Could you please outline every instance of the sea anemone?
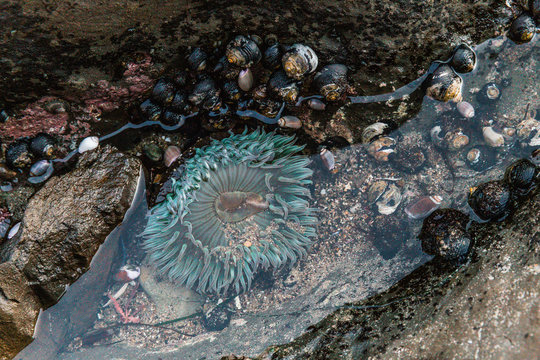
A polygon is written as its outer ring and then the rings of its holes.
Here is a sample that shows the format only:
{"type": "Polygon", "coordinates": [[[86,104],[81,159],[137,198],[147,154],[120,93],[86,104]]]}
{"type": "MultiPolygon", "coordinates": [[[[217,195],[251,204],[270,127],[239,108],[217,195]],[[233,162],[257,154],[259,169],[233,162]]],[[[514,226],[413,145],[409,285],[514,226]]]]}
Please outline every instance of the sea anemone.
{"type": "Polygon", "coordinates": [[[259,268],[277,268],[288,262],[292,265],[305,254],[316,234],[315,228],[317,221],[315,210],[309,206],[310,192],[306,186],[311,183],[312,170],[307,167],[311,161],[305,156],[296,154],[304,148],[296,145],[294,136],[284,136],[257,130],[247,135],[247,130],[240,134],[231,136],[220,141],[214,140],[210,145],[196,150],[196,154],[186,162],[180,179],[172,180],[172,189],[164,201],[156,205],[150,212],[148,222],[143,234],[143,246],[148,254],[148,260],[161,274],[166,275],[174,282],[182,284],[199,292],[223,294],[230,288],[239,293],[249,289],[254,275],[259,268]]]}

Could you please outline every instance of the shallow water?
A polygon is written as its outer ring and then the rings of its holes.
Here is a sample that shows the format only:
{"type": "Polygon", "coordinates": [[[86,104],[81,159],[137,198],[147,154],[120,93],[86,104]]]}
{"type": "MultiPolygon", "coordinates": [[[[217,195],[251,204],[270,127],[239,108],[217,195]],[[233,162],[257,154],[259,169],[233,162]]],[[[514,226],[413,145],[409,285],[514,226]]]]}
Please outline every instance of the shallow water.
{"type": "MultiPolygon", "coordinates": [[[[356,124],[368,124],[411,109],[414,115],[399,124],[399,129],[391,134],[398,142],[421,146],[427,161],[420,170],[411,173],[401,170],[396,162],[376,162],[368,152],[366,143],[343,147],[328,145],[336,160],[336,172],[328,171],[310,144],[313,171],[312,206],[320,208],[317,239],[304,258],[289,268],[259,274],[250,290],[242,295],[219,298],[215,296],[202,297],[201,303],[215,304],[221,300],[228,304],[232,313],[230,325],[220,331],[207,331],[201,323],[200,314],[188,319],[162,324],[175,319],[158,314],[146,295],[139,288],[130,304],[123,304],[133,310],[143,305],[145,309],[138,313],[143,326],[118,326],[118,317],[112,308],[100,308],[98,320],[87,328],[115,327],[115,334],[96,343],[103,346],[81,347],[83,332],[80,328],[65,337],[66,341],[56,346],[63,351],[62,359],[87,359],[132,354],[146,358],[180,358],[184,359],[213,358],[232,353],[239,355],[256,355],[269,346],[289,341],[302,334],[306,329],[337,309],[384,291],[433,257],[423,253],[417,237],[423,220],[410,219],[403,210],[418,197],[436,195],[443,198],[441,206],[456,208],[468,213],[467,197],[468,189],[484,181],[501,178],[506,166],[515,159],[529,156],[532,148],[521,146],[516,138],[508,138],[502,148],[489,148],[498,157],[495,166],[480,172],[469,168],[465,162],[466,152],[474,145],[485,143],[481,133],[471,130],[469,145],[455,151],[442,150],[434,145],[430,135],[434,120],[444,111],[454,110],[455,104],[438,102],[414,93],[400,100],[385,97],[357,98],[335,110],[310,115],[315,122],[320,118],[330,119],[341,113],[356,124]],[[397,186],[402,196],[400,204],[392,214],[382,216],[368,200],[369,187],[378,179],[397,186]],[[376,103],[362,104],[368,100],[376,103]],[[171,331],[159,326],[176,329],[171,331]]],[[[478,65],[472,73],[463,75],[463,100],[470,102],[475,108],[474,122],[495,122],[501,127],[515,127],[532,111],[540,108],[538,55],[540,46],[537,39],[520,47],[501,37],[477,45],[478,65]],[[490,81],[508,84],[500,87],[502,95],[499,101],[491,105],[479,105],[476,99],[478,90],[490,81]]],[[[130,236],[117,260],[118,266],[127,262],[139,265],[144,256],[139,247],[139,238],[130,236]]],[[[24,359],[38,359],[40,334],[38,330],[36,342],[24,352],[24,359]]],[[[62,302],[47,311],[54,313],[58,308],[67,313],[70,309],[62,302]]],[[[298,109],[284,109],[298,113],[309,113],[303,106],[298,109]]],[[[111,282],[108,289],[112,294],[120,285],[111,282]]],[[[104,296],[98,299],[100,306],[108,300],[104,296]]],[[[69,299],[74,284],[64,296],[69,299]]],[[[295,131],[277,130],[290,135],[295,131]]],[[[98,134],[106,141],[107,134],[98,134]]],[[[110,281],[107,276],[100,281],[110,281]]]]}

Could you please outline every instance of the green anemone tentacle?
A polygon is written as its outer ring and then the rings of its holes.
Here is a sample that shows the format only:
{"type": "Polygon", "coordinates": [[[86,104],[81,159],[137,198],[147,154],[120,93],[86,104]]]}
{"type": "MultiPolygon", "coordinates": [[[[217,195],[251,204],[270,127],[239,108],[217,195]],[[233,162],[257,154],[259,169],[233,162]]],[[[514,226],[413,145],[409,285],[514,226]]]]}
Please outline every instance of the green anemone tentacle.
{"type": "Polygon", "coordinates": [[[310,161],[306,156],[297,155],[304,147],[296,145],[294,136],[284,136],[257,130],[248,134],[246,129],[242,134],[234,135],[220,141],[214,140],[210,145],[196,150],[194,156],[186,161],[180,179],[172,180],[172,191],[150,211],[147,225],[143,233],[143,246],[148,254],[148,261],[171,280],[192,288],[201,293],[224,293],[231,289],[238,293],[248,290],[255,274],[259,268],[279,267],[287,263],[292,264],[305,255],[316,234],[317,217],[315,209],[308,206],[311,195],[307,185],[311,184],[312,170],[308,168],[310,161]],[[236,212],[237,216],[228,216],[226,211],[236,212]]]}

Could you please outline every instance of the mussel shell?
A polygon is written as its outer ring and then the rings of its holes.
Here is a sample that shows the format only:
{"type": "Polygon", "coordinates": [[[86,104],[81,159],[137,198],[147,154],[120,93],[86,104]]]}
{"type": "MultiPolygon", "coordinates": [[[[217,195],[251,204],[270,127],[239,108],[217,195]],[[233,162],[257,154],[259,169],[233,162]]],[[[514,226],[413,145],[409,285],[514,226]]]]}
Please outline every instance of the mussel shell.
{"type": "Polygon", "coordinates": [[[141,103],[140,108],[142,114],[145,118],[146,119],[152,121],[158,121],[161,115],[162,109],[159,105],[155,104],[151,99],[148,99],[141,103]]]}
{"type": "Polygon", "coordinates": [[[51,162],[48,160],[40,160],[32,165],[30,168],[30,172],[31,176],[40,176],[44,174],[51,165],[51,162]]]}
{"type": "Polygon", "coordinates": [[[282,62],[283,68],[287,76],[298,80],[302,78],[306,75],[315,71],[318,65],[318,58],[315,52],[308,46],[301,44],[294,44],[285,51],[282,57],[282,62]]]}
{"type": "Polygon", "coordinates": [[[268,69],[274,70],[278,69],[281,65],[281,61],[283,54],[281,47],[279,43],[275,43],[267,48],[264,53],[263,60],[263,61],[265,65],[268,69]]]}
{"type": "Polygon", "coordinates": [[[228,62],[235,65],[239,67],[249,67],[257,63],[261,60],[262,56],[261,52],[256,42],[252,39],[248,37],[241,35],[237,35],[227,46],[226,51],[226,55],[228,62]]]}
{"type": "Polygon", "coordinates": [[[228,81],[223,84],[223,90],[224,98],[232,102],[236,102],[240,99],[241,95],[241,90],[238,85],[237,82],[232,81],[228,81]]]}
{"type": "Polygon", "coordinates": [[[348,70],[346,66],[341,64],[331,64],[323,67],[315,76],[313,80],[313,85],[316,91],[323,96],[324,96],[327,101],[335,101],[341,98],[347,89],[348,85],[347,80],[347,72],[348,70]]]}
{"type": "Polygon", "coordinates": [[[451,59],[450,64],[454,70],[460,73],[466,73],[471,72],[476,67],[477,57],[475,52],[472,48],[465,44],[460,44],[455,50],[451,59]]]}
{"type": "Polygon", "coordinates": [[[33,137],[30,141],[30,149],[35,156],[40,157],[50,157],[53,155],[55,140],[51,135],[44,133],[40,133],[33,137]]]}
{"type": "Polygon", "coordinates": [[[498,180],[496,181],[491,181],[481,184],[475,188],[471,188],[468,199],[468,203],[474,212],[480,219],[488,221],[492,220],[495,221],[502,220],[509,215],[512,209],[511,195],[510,188],[506,182],[498,180]]]}
{"type": "Polygon", "coordinates": [[[9,145],[6,150],[5,155],[5,160],[7,165],[12,168],[23,168],[30,165],[32,161],[33,156],[30,150],[28,141],[22,139],[14,142],[9,145]]]}
{"type": "Polygon", "coordinates": [[[174,82],[167,78],[161,78],[154,87],[152,91],[151,98],[153,102],[162,106],[168,106],[172,101],[174,97],[176,92],[176,88],[174,82]]]}
{"type": "Polygon", "coordinates": [[[267,85],[267,89],[269,89],[271,94],[279,99],[284,100],[290,102],[296,102],[297,97],[299,93],[299,89],[298,85],[295,80],[288,77],[282,69],[273,73],[268,81],[267,85]]]}
{"type": "Polygon", "coordinates": [[[490,147],[483,145],[479,145],[472,148],[467,152],[466,159],[468,166],[472,169],[476,171],[483,171],[488,169],[492,167],[496,164],[497,159],[496,154],[490,147]]]}
{"type": "Polygon", "coordinates": [[[463,80],[448,64],[440,64],[434,72],[427,77],[426,82],[427,86],[426,91],[426,95],[436,100],[446,102],[450,100],[458,98],[461,94],[463,80]]]}
{"type": "Polygon", "coordinates": [[[531,41],[534,36],[536,32],[536,26],[535,21],[531,15],[527,13],[524,13],[517,18],[511,24],[507,34],[508,38],[509,38],[517,44],[522,44],[531,41]]]}
{"type": "Polygon", "coordinates": [[[448,261],[463,261],[466,257],[470,250],[472,241],[470,236],[466,229],[469,217],[465,214],[455,209],[437,209],[426,218],[424,220],[422,228],[418,238],[421,240],[422,249],[425,253],[439,257],[448,261]]]}
{"type": "Polygon", "coordinates": [[[540,180],[540,172],[538,166],[526,159],[519,159],[507,167],[504,177],[504,181],[509,185],[512,192],[517,198],[525,196],[535,190],[540,180]]]}
{"type": "Polygon", "coordinates": [[[189,68],[194,71],[202,71],[206,69],[208,56],[201,48],[197,47],[192,51],[187,60],[189,68]]]}

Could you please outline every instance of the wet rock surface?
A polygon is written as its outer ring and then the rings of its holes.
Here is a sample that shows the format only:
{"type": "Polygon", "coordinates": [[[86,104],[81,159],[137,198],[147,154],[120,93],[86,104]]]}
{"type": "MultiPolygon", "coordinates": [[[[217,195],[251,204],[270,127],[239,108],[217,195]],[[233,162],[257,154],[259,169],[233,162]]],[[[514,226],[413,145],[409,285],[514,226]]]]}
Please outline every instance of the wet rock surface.
{"type": "Polygon", "coordinates": [[[355,359],[412,359],[427,358],[460,359],[476,357],[506,359],[535,358],[539,343],[539,284],[540,226],[537,215],[540,210],[540,197],[537,193],[515,214],[512,222],[495,223],[487,225],[474,223],[471,229],[477,248],[469,263],[457,269],[433,261],[424,265],[386,292],[360,303],[354,304],[337,311],[313,327],[305,334],[289,344],[268,349],[262,357],[297,359],[325,359],[332,358],[355,359]]]}
{"type": "Polygon", "coordinates": [[[292,43],[300,39],[314,48],[326,62],[350,62],[353,58],[357,66],[353,72],[362,85],[362,92],[376,89],[380,92],[388,92],[393,86],[409,82],[436,57],[444,58],[450,55],[453,44],[466,39],[476,43],[492,35],[504,25],[500,15],[509,13],[500,1],[468,2],[450,0],[430,2],[412,0],[349,2],[336,3],[331,1],[267,2],[189,1],[155,3],[150,1],[119,3],[107,3],[88,1],[36,1],[19,3],[7,2],[0,4],[0,19],[6,31],[0,41],[0,49],[4,57],[0,65],[0,85],[3,90],[2,102],[16,103],[23,99],[35,99],[53,90],[67,93],[80,87],[83,76],[101,74],[111,80],[117,76],[126,59],[134,57],[138,53],[152,53],[158,62],[184,55],[187,47],[216,42],[226,43],[235,33],[277,34],[281,41],[292,43]]]}
{"type": "Polygon", "coordinates": [[[5,308],[0,317],[6,317],[6,321],[0,324],[0,332],[16,325],[21,336],[1,337],[0,347],[5,347],[3,358],[9,358],[18,352],[29,341],[39,308],[46,308],[56,303],[68,287],[88,269],[93,256],[105,239],[122,219],[133,198],[140,170],[140,161],[127,157],[110,146],[106,146],[98,151],[85,153],[80,159],[76,169],[64,175],[52,178],[30,200],[23,217],[20,234],[2,244],[0,251],[0,267],[11,275],[0,276],[3,297],[11,307],[5,308]],[[26,311],[25,315],[10,320],[18,311],[26,311]]]}

